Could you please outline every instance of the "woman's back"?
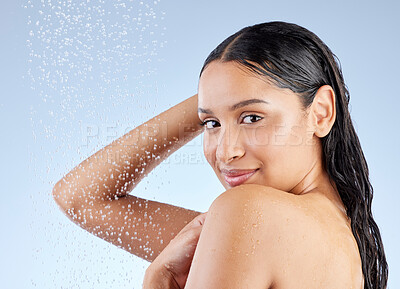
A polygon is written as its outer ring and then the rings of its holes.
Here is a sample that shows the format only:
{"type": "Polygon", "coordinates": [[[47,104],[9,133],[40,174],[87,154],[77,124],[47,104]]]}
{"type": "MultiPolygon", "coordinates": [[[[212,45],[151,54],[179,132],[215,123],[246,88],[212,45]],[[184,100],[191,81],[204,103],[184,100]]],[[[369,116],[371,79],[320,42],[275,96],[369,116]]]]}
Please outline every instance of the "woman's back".
{"type": "Polygon", "coordinates": [[[214,282],[237,287],[283,289],[290,288],[303,289],[320,288],[349,288],[360,289],[364,288],[361,261],[356,241],[352,234],[349,221],[342,210],[335,204],[335,200],[315,191],[305,195],[295,195],[269,187],[252,184],[247,184],[228,190],[215,200],[211,206],[197,247],[189,277],[188,288],[197,288],[196,284],[202,279],[201,284],[214,288],[214,282]],[[212,273],[222,275],[212,279],[209,284],[203,280],[212,273]],[[223,271],[219,266],[224,263],[223,271]],[[241,272],[233,275],[232,272],[241,272]]]}
{"type": "Polygon", "coordinates": [[[286,256],[291,256],[293,263],[283,261],[281,270],[277,270],[274,289],[297,288],[345,288],[364,289],[363,275],[360,256],[357,244],[350,227],[350,221],[346,216],[342,210],[325,197],[317,193],[300,196],[293,196],[293,201],[301,208],[304,215],[313,219],[308,222],[295,222],[304,235],[302,239],[298,239],[296,243],[292,243],[287,247],[286,256]],[[299,254],[295,251],[299,248],[299,254]]]}

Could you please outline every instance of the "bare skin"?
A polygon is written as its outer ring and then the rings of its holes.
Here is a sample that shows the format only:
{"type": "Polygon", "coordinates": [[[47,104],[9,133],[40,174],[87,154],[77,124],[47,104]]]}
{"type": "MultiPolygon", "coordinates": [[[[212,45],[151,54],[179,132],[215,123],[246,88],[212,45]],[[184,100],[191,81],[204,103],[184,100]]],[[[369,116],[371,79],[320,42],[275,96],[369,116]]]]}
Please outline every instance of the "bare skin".
{"type": "MultiPolygon", "coordinates": [[[[240,270],[249,278],[244,285],[254,288],[363,288],[360,257],[343,204],[335,186],[330,183],[328,176],[322,165],[321,147],[319,139],[329,132],[335,119],[334,93],[329,86],[321,87],[310,110],[305,114],[301,111],[298,96],[289,91],[278,89],[247,73],[230,63],[220,63],[214,62],[204,71],[199,84],[199,94],[191,97],[121,137],[77,166],[54,186],[53,195],[62,210],[78,225],[99,237],[151,262],[161,268],[175,254],[173,249],[168,250],[160,259],[156,259],[175,236],[200,213],[190,210],[139,198],[128,194],[142,178],[163,160],[186,143],[204,131],[204,151],[206,158],[227,191],[215,200],[209,209],[195,252],[185,288],[218,288],[222,284],[231,288],[240,288],[244,278],[230,272],[240,270]],[[246,211],[254,212],[261,209],[263,225],[254,230],[254,235],[267,242],[261,242],[256,257],[233,254],[227,250],[233,243],[248,249],[254,240],[245,237],[232,239],[227,230],[240,232],[239,224],[259,217],[246,211]],[[226,183],[221,168],[234,169],[257,169],[256,173],[242,185],[233,187],[226,183]],[[235,103],[255,98],[266,100],[268,104],[259,103],[241,107],[234,111],[227,109],[235,103]],[[213,112],[196,114],[198,107],[213,112]],[[205,130],[199,123],[203,121],[208,121],[205,130]],[[301,252],[308,254],[308,258],[299,257],[301,252]],[[249,264],[248,271],[243,264],[249,264]],[[260,117],[248,117],[255,114],[260,117]],[[312,272],[312,276],[305,273],[312,272]]],[[[181,283],[185,283],[186,276],[180,276],[181,283]]]]}
{"type": "Polygon", "coordinates": [[[175,151],[201,133],[203,129],[197,116],[197,94],[196,94],[134,129],[91,156],[73,169],[60,180],[56,184],[53,189],[53,196],[60,209],[75,223],[89,232],[145,260],[152,262],[178,233],[192,220],[201,213],[196,211],[137,197],[128,193],[155,167],[175,151]]]}
{"type": "Polygon", "coordinates": [[[252,184],[245,184],[229,190],[216,199],[210,208],[198,242],[185,289],[202,288],[221,288],[221,283],[228,288],[259,288],[282,289],[298,288],[302,289],[319,288],[363,288],[361,266],[356,243],[341,214],[327,199],[318,194],[311,194],[298,196],[269,187],[252,184]]]}
{"type": "Polygon", "coordinates": [[[143,282],[143,289],[166,288],[170,289],[181,288],[185,288],[185,286],[193,258],[198,242],[206,217],[207,213],[203,213],[195,218],[179,232],[179,233],[152,263],[147,269],[143,282]]]}

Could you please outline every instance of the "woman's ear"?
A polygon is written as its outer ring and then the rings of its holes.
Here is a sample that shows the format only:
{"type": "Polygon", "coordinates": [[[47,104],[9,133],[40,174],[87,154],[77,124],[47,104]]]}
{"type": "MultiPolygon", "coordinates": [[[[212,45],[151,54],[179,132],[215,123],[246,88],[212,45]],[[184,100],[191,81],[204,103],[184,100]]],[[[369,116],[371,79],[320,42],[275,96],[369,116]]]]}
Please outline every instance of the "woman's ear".
{"type": "Polygon", "coordinates": [[[315,135],[321,138],[327,135],[330,131],[335,121],[336,117],[336,109],[335,94],[331,86],[325,85],[319,88],[314,98],[311,108],[312,117],[313,124],[315,131],[315,135]]]}

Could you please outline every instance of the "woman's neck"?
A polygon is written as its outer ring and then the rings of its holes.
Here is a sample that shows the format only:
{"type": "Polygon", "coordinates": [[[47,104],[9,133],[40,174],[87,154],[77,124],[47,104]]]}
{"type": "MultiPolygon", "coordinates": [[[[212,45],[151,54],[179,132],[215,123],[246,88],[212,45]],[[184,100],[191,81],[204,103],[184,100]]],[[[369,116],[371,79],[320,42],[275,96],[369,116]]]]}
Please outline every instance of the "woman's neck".
{"type": "Polygon", "coordinates": [[[331,201],[345,216],[346,214],[346,210],[336,186],[336,184],[331,180],[327,171],[323,167],[321,162],[316,161],[312,167],[302,180],[292,189],[289,192],[296,195],[306,195],[317,194],[325,197],[331,201]]]}

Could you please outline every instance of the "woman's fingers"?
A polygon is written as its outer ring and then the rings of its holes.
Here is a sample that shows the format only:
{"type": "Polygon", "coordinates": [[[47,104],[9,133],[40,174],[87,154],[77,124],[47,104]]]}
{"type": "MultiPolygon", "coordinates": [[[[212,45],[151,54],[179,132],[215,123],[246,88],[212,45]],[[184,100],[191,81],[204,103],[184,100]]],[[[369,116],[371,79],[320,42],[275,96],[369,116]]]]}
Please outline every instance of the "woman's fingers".
{"type": "Polygon", "coordinates": [[[184,288],[197,244],[204,224],[206,219],[207,213],[202,213],[190,221],[170,242],[157,258],[153,262],[150,266],[157,272],[167,269],[168,271],[180,287],[180,288],[184,288]]]}
{"type": "Polygon", "coordinates": [[[207,213],[208,212],[206,212],[197,216],[190,222],[177,234],[175,238],[185,233],[189,230],[193,229],[195,227],[203,226],[204,223],[206,219],[207,213]]]}
{"type": "Polygon", "coordinates": [[[195,224],[197,222],[198,222],[202,225],[203,225],[205,221],[207,216],[207,212],[206,212],[204,213],[203,213],[199,215],[195,218],[194,219],[195,224]]]}

